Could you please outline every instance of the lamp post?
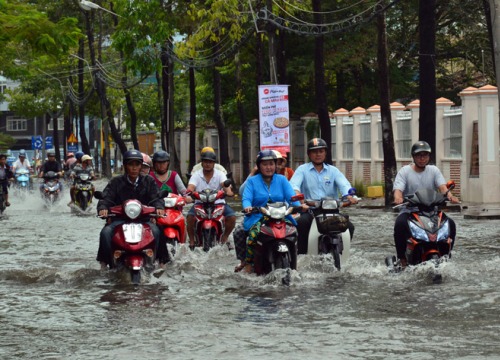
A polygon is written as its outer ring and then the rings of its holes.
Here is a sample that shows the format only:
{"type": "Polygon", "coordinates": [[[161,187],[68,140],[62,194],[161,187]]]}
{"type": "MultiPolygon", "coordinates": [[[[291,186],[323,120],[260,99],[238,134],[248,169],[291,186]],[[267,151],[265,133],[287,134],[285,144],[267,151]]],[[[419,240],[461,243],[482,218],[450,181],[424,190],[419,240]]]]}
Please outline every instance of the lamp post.
{"type": "Polygon", "coordinates": [[[105,8],[104,8],[97,4],[93,2],[85,0],[80,0],[79,4],[80,8],[81,8],[86,11],[97,10],[102,10],[109,13],[119,17],[121,17],[121,16],[105,8]]]}

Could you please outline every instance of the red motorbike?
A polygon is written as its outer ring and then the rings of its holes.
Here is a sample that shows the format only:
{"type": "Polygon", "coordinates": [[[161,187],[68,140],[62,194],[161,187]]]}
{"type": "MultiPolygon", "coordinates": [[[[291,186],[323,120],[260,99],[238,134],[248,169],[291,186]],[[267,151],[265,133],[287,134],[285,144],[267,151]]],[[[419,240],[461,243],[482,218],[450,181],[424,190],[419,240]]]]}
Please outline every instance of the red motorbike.
{"type": "MultiPolygon", "coordinates": [[[[187,194],[195,200],[201,201],[194,204],[196,222],[195,225],[195,246],[202,246],[204,251],[208,251],[213,247],[219,244],[225,228],[224,208],[224,204],[215,204],[215,201],[221,199],[225,198],[225,194],[224,190],[216,190],[206,189],[199,192],[194,192],[187,194]]],[[[224,183],[225,188],[231,184],[231,180],[227,180],[224,183]]]]}
{"type": "MultiPolygon", "coordinates": [[[[112,241],[113,267],[119,269],[126,269],[130,271],[131,280],[133,284],[139,284],[141,279],[141,272],[143,269],[149,272],[153,272],[156,255],[155,239],[150,226],[146,220],[151,217],[156,217],[156,208],[144,205],[139,201],[135,199],[131,199],[123,202],[122,204],[111,207],[107,218],[115,217],[126,221],[115,227],[112,241]]],[[[102,192],[96,191],[93,195],[98,199],[102,199],[102,192]]]]}
{"type": "Polygon", "coordinates": [[[165,216],[157,218],[157,224],[163,228],[163,233],[166,239],[167,243],[171,244],[175,248],[177,244],[184,244],[186,240],[186,225],[184,216],[182,212],[182,208],[186,203],[184,198],[180,195],[169,193],[167,197],[164,198],[165,210],[165,216]]]}
{"type": "MultiPolygon", "coordinates": [[[[254,250],[254,268],[257,275],[265,275],[277,269],[283,269],[287,271],[281,281],[285,285],[290,285],[291,277],[290,269],[297,269],[297,247],[298,235],[296,227],[292,224],[285,221],[285,216],[301,211],[301,206],[294,207],[285,202],[269,203],[263,207],[253,207],[252,213],[260,212],[264,215],[264,219],[261,225],[259,234],[256,239],[254,250]]],[[[291,201],[298,201],[304,198],[301,193],[291,198],[291,201]]]]}

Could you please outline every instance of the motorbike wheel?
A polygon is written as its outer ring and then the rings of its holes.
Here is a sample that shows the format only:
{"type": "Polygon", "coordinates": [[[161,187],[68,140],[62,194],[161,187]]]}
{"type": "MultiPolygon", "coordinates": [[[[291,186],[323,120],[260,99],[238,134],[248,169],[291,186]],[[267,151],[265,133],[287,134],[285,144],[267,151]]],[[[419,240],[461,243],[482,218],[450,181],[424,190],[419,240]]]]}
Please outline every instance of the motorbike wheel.
{"type": "Polygon", "coordinates": [[[202,234],[202,241],[203,249],[206,253],[207,252],[215,245],[215,229],[211,228],[213,229],[205,230],[204,230],[202,234]]]}
{"type": "Polygon", "coordinates": [[[335,268],[337,268],[337,270],[341,270],[340,256],[337,243],[336,245],[335,243],[334,245],[332,245],[330,253],[331,253],[334,263],[335,268]]]}
{"type": "Polygon", "coordinates": [[[140,284],[141,277],[141,273],[140,270],[131,270],[131,280],[134,285],[136,285],[140,284]]]}
{"type": "Polygon", "coordinates": [[[290,260],[289,253],[284,253],[280,256],[276,257],[273,270],[278,269],[285,269],[286,273],[282,280],[283,285],[289,286],[290,284],[291,279],[290,266],[290,260]]]}

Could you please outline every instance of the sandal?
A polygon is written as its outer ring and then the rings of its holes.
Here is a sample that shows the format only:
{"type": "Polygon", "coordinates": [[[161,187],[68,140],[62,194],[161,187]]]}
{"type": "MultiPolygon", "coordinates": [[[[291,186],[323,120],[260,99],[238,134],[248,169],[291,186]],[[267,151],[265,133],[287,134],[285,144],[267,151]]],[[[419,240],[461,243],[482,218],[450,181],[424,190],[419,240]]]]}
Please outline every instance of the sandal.
{"type": "Polygon", "coordinates": [[[240,262],[240,264],[239,264],[235,267],[234,272],[239,272],[244,269],[244,268],[246,265],[246,263],[244,262],[240,262]]]}

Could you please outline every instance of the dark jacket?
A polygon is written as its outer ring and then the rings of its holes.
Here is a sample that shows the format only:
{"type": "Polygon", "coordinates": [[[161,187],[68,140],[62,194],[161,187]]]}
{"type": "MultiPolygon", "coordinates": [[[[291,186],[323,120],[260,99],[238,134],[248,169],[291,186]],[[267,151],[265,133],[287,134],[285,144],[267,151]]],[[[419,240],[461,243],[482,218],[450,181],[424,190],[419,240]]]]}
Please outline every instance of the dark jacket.
{"type": "Polygon", "coordinates": [[[97,213],[101,210],[108,209],[113,206],[122,204],[125,200],[134,199],[139,200],[142,204],[155,207],[158,209],[164,209],[164,203],[163,199],[158,198],[159,194],[159,190],[153,178],[149,176],[140,175],[137,186],[130,183],[127,179],[127,175],[121,175],[111,179],[110,181],[103,191],[103,199],[99,200],[97,207],[97,213]],[[152,202],[151,201],[156,199],[156,201],[152,202]]]}
{"type": "Polygon", "coordinates": [[[9,179],[13,178],[13,176],[14,176],[10,166],[6,163],[5,166],[5,172],[6,178],[2,180],[0,178],[0,182],[7,181],[9,179]]]}
{"type": "Polygon", "coordinates": [[[59,162],[55,161],[46,161],[43,165],[41,169],[41,171],[45,174],[50,171],[56,172],[61,172],[62,170],[62,168],[59,162]]]}

